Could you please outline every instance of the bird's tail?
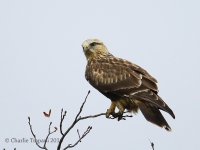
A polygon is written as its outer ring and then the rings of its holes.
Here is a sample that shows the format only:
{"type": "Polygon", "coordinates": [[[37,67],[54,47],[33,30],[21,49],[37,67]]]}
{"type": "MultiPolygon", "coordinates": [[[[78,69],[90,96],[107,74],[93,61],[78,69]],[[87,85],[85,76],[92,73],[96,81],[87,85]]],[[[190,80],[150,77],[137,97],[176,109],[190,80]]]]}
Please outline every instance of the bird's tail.
{"type": "Polygon", "coordinates": [[[147,121],[148,121],[161,127],[164,127],[167,131],[171,131],[171,127],[170,127],[165,119],[161,113],[156,105],[152,103],[138,100],[135,101],[143,114],[147,121]]]}

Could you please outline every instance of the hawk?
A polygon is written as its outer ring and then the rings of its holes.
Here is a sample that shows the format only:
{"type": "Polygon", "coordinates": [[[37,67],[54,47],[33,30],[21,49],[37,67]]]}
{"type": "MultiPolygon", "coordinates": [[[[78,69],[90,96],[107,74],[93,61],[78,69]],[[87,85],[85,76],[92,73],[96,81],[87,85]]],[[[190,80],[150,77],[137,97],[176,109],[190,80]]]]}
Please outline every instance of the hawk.
{"type": "Polygon", "coordinates": [[[85,74],[86,79],[92,86],[109,99],[111,100],[111,104],[109,108],[106,112],[106,116],[107,118],[111,115],[121,121],[125,109],[129,112],[137,113],[139,108],[146,119],[146,120],[161,127],[164,127],[167,131],[171,131],[171,129],[167,122],[159,110],[165,111],[171,115],[175,120],[175,116],[173,112],[169,107],[162,99],[158,94],[157,80],[153,77],[145,70],[137,65],[127,60],[113,56],[108,50],[102,41],[95,39],[89,39],[84,41],[82,45],[84,54],[85,54],[87,60],[87,64],[85,74]],[[115,112],[116,107],[118,108],[119,112],[115,112]]]}

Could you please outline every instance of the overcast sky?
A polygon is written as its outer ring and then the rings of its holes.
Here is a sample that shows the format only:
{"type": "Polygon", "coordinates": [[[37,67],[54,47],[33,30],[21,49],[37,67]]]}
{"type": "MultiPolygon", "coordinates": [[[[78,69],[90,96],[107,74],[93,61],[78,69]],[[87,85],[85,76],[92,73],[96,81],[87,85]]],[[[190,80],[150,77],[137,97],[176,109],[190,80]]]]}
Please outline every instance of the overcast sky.
{"type": "MultiPolygon", "coordinates": [[[[90,115],[106,112],[111,102],[88,84],[84,77],[86,62],[81,45],[83,41],[89,38],[97,38],[103,41],[113,55],[132,61],[145,69],[158,80],[159,94],[170,107],[176,115],[175,121],[169,114],[162,112],[172,129],[171,133],[146,121],[141,112],[125,121],[120,121],[107,119],[103,116],[93,119],[85,120],[77,124],[64,141],[63,147],[78,141],[77,128],[81,135],[89,125],[93,127],[90,133],[73,150],[119,150],[124,149],[151,150],[149,139],[155,144],[155,150],[186,150],[190,149],[195,150],[200,149],[199,137],[200,133],[200,77],[200,1],[196,0],[185,1],[187,0],[177,1],[172,0],[164,1],[157,0],[151,1],[143,1],[129,0],[125,1],[107,0],[95,1],[89,0],[77,1],[17,0],[0,0],[0,124],[0,149],[10,150],[16,148],[33,150],[40,149],[29,140],[32,136],[28,124],[27,116],[30,116],[33,129],[38,139],[43,139],[47,136],[49,121],[53,122],[52,127],[59,126],[61,108],[67,110],[67,115],[64,121],[63,131],[67,129],[74,119],[88,91],[92,90],[88,98],[81,116],[90,115]],[[11,143],[12,138],[20,139],[24,138],[30,141],[27,143],[11,143]],[[52,108],[52,113],[50,119],[44,117],[43,112],[52,108]],[[4,142],[7,137],[9,142],[4,142]]],[[[58,143],[47,143],[47,147],[51,150],[56,149],[58,143]]],[[[59,131],[53,134],[50,138],[61,138],[59,131]]]]}

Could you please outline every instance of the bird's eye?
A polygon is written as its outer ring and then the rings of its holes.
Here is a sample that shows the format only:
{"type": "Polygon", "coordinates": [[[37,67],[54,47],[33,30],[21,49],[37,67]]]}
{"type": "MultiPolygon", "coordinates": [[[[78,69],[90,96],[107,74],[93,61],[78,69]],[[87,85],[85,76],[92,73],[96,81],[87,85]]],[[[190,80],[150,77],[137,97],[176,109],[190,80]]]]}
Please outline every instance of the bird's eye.
{"type": "Polygon", "coordinates": [[[96,45],[96,43],[94,42],[90,44],[92,47],[96,45]]]}

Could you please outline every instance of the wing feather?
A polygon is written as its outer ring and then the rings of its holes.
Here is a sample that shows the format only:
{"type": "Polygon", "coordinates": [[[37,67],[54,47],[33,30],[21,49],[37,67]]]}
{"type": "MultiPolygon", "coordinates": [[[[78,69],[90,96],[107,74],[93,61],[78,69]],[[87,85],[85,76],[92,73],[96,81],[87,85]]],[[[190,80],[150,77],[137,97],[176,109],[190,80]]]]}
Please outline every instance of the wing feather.
{"type": "Polygon", "coordinates": [[[136,92],[141,89],[138,87],[142,86],[142,89],[147,88],[145,89],[150,89],[155,91],[159,91],[158,90],[156,83],[157,81],[152,77],[143,69],[136,65],[128,61],[118,58],[105,58],[91,62],[88,62],[88,64],[86,68],[86,72],[85,76],[86,78],[90,83],[90,84],[98,90],[102,92],[118,91],[126,89],[131,92],[129,94],[133,93],[134,92],[136,92]],[[130,89],[133,89],[132,93],[130,89]]]}

